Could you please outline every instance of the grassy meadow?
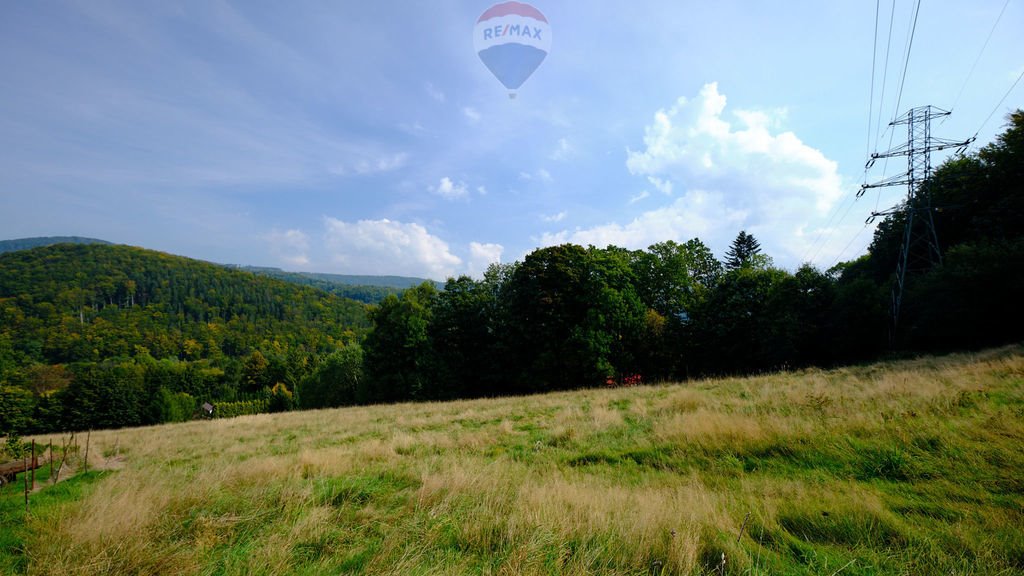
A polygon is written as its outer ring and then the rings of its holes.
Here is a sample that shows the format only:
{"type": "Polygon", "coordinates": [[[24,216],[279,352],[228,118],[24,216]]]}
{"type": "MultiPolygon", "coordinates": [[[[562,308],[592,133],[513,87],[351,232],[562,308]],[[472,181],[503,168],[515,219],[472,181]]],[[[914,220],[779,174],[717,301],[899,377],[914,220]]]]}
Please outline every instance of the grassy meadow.
{"type": "Polygon", "coordinates": [[[20,484],[0,490],[0,572],[71,575],[140,574],[296,574],[309,575],[524,574],[842,574],[1024,574],[1024,346],[985,352],[836,369],[503,399],[365,407],[256,416],[92,433],[89,472],[47,486],[33,494],[31,514],[26,518],[20,484]]]}

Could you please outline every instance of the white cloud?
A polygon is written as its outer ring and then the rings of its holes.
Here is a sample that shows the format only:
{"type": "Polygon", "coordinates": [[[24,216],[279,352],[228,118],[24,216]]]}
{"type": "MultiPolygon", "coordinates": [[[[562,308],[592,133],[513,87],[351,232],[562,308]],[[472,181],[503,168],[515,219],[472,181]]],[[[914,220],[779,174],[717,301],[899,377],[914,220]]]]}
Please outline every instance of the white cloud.
{"type": "Polygon", "coordinates": [[[680,242],[696,237],[704,238],[717,229],[738,230],[747,213],[724,206],[721,195],[713,195],[701,190],[694,190],[669,205],[643,213],[626,224],[611,222],[589,228],[579,228],[544,234],[539,238],[539,244],[546,246],[568,242],[601,247],[612,245],[633,249],[641,249],[662,241],[673,240],[680,242]]]}
{"type": "Polygon", "coordinates": [[[407,123],[402,123],[398,125],[399,129],[405,132],[410,134],[417,135],[425,132],[425,128],[420,121],[416,121],[411,124],[407,123]]]}
{"type": "Polygon", "coordinates": [[[654,176],[648,176],[648,181],[660,192],[668,196],[671,196],[673,192],[673,186],[671,180],[663,180],[658,178],[654,176]]]}
{"type": "Polygon", "coordinates": [[[441,178],[438,185],[427,187],[430,191],[446,199],[452,200],[461,198],[465,198],[468,194],[467,185],[463,182],[455,182],[450,178],[446,176],[441,178]]]}
{"type": "Polygon", "coordinates": [[[643,150],[628,151],[627,166],[632,174],[643,176],[663,194],[673,194],[673,184],[683,190],[681,197],[671,204],[655,211],[645,213],[627,225],[611,224],[574,232],[570,236],[630,239],[653,237],[639,228],[642,223],[666,235],[655,240],[675,238],[666,234],[682,234],[677,239],[699,236],[720,252],[741,228],[757,235],[765,249],[786,265],[796,265],[806,242],[796,236],[825,214],[843,194],[844,186],[836,163],[789,131],[780,132],[778,128],[785,118],[785,110],[758,111],[737,110],[728,121],[724,116],[726,97],[718,92],[717,83],[704,86],[693,102],[681,97],[669,110],[659,110],[645,130],[643,150]],[[689,227],[685,233],[680,233],[679,226],[689,227]]]}
{"type": "Polygon", "coordinates": [[[477,191],[479,195],[484,196],[488,195],[488,191],[485,186],[482,185],[477,187],[477,191]]]}
{"type": "Polygon", "coordinates": [[[628,204],[633,204],[649,197],[650,193],[645,190],[640,192],[640,193],[636,195],[631,197],[628,204]]]}
{"type": "Polygon", "coordinates": [[[440,89],[436,88],[433,84],[428,82],[425,86],[427,92],[431,98],[440,103],[444,103],[446,101],[446,97],[444,93],[440,89]]]}
{"type": "Polygon", "coordinates": [[[273,230],[265,237],[270,244],[270,252],[284,264],[301,267],[309,264],[309,237],[298,228],[285,231],[273,230]]]}
{"type": "Polygon", "coordinates": [[[478,122],[481,118],[481,114],[475,109],[471,107],[463,107],[463,113],[466,118],[472,122],[478,122]]]}
{"type": "Polygon", "coordinates": [[[545,182],[551,182],[553,178],[549,171],[543,168],[533,172],[520,171],[519,175],[519,179],[526,181],[530,181],[537,180],[545,182]]]}
{"type": "Polygon", "coordinates": [[[549,156],[550,160],[561,161],[565,160],[574,153],[575,149],[566,138],[560,138],[554,151],[549,156]]]}
{"type": "Polygon", "coordinates": [[[500,262],[504,248],[501,244],[471,242],[469,246],[470,252],[467,264],[467,274],[476,278],[481,278],[489,265],[496,262],[500,262]]]}
{"type": "Polygon", "coordinates": [[[567,211],[562,211],[558,213],[553,215],[542,215],[541,219],[546,222],[559,222],[565,219],[567,215],[567,211]]]}
{"type": "MultiPolygon", "coordinates": [[[[387,155],[374,159],[369,160],[365,159],[358,162],[354,165],[353,170],[358,174],[363,175],[388,172],[398,169],[404,166],[408,158],[407,153],[396,153],[398,154],[387,155]]],[[[340,167],[341,173],[344,173],[344,169],[340,167]]]]}
{"type": "Polygon", "coordinates": [[[421,224],[400,222],[386,219],[348,222],[326,216],[324,242],[333,262],[345,273],[362,274],[389,274],[424,277],[439,280],[455,275],[457,270],[462,264],[462,260],[451,252],[447,243],[430,233],[421,224]]]}

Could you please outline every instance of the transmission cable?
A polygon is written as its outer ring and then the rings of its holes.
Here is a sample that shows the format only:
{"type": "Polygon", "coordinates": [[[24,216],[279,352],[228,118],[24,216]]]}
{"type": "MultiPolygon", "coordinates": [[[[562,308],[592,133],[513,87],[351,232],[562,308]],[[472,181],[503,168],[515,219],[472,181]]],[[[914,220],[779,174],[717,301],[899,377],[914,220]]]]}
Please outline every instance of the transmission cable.
{"type": "MultiPolygon", "coordinates": [[[[869,100],[869,111],[867,125],[866,156],[870,157],[871,135],[872,128],[875,79],[877,67],[877,49],[878,27],[880,8],[880,0],[876,0],[876,5],[872,57],[872,71],[869,100]]],[[[829,227],[843,204],[842,199],[834,204],[824,228],[820,228],[815,239],[805,253],[801,261],[808,262],[807,256],[811,250],[815,251],[809,260],[816,258],[822,247],[829,242],[832,232],[829,227]],[[826,230],[830,230],[828,236],[822,242],[822,236],[826,230]]],[[[864,175],[864,180],[866,183],[867,170],[865,166],[864,175]]],[[[840,221],[847,216],[845,212],[840,221]]],[[[881,113],[881,101],[879,108],[881,113]]],[[[848,213],[850,208],[846,208],[848,213]]]]}
{"type": "Polygon", "coordinates": [[[890,53],[896,3],[896,0],[893,0],[890,15],[890,19],[886,52],[885,63],[883,69],[883,79],[880,99],[879,114],[877,118],[877,122],[875,142],[876,148],[882,134],[881,127],[882,115],[881,110],[884,105],[885,92],[889,62],[889,57],[890,53]]]}
{"type": "MultiPolygon", "coordinates": [[[[813,261],[827,244],[835,230],[836,229],[832,228],[824,241],[817,245],[817,248],[809,261],[813,261]]],[[[837,227],[845,220],[850,211],[856,203],[857,198],[854,196],[851,202],[846,205],[846,209],[843,214],[839,219],[837,223],[837,227]]],[[[831,224],[831,220],[826,224],[826,228],[831,224]]]]}
{"type": "MultiPolygon", "coordinates": [[[[902,98],[902,94],[909,65],[909,61],[916,31],[916,26],[920,9],[921,0],[918,0],[914,9],[914,14],[909,32],[905,49],[903,70],[895,108],[894,109],[892,122],[894,123],[898,116],[899,108],[902,98]]],[[[883,162],[882,174],[884,175],[887,171],[889,156],[886,156],[883,162]]],[[[895,134],[895,129],[890,134],[888,149],[891,150],[895,134]]]]}
{"type": "MultiPolygon", "coordinates": [[[[870,157],[871,152],[870,148],[871,144],[871,134],[873,115],[873,107],[876,67],[878,24],[880,0],[876,0],[876,7],[872,56],[872,70],[869,101],[869,112],[867,122],[866,156],[870,157]]],[[[865,181],[866,183],[867,170],[865,167],[865,181]]]]}
{"type": "Polygon", "coordinates": [[[893,122],[897,118],[902,97],[902,94],[909,65],[909,60],[911,53],[920,8],[921,0],[917,0],[913,21],[905,53],[905,59],[899,91],[893,116],[893,122]]]}
{"type": "Polygon", "coordinates": [[[1013,84],[996,105],[983,122],[980,128],[975,132],[974,137],[976,138],[983,128],[1014,89],[1024,76],[1024,70],[1022,70],[1020,75],[1017,78],[1013,84]]]}
{"type": "MultiPolygon", "coordinates": [[[[990,41],[993,34],[1001,20],[1010,0],[1006,0],[982,47],[977,56],[970,70],[953,103],[950,107],[950,111],[954,110],[976,68],[990,41]]],[[[942,122],[944,122],[948,116],[945,116],[942,122]]]]}

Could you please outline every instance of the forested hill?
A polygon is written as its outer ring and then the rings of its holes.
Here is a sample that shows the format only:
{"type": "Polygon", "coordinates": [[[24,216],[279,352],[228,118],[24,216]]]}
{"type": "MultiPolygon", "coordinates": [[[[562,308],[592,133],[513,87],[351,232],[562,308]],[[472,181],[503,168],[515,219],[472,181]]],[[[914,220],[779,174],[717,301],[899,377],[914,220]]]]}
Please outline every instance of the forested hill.
{"type": "MultiPolygon", "coordinates": [[[[404,290],[430,281],[422,278],[395,276],[344,275],[338,274],[299,272],[288,272],[277,268],[245,266],[241,270],[302,285],[311,286],[345,298],[349,298],[370,304],[378,303],[390,294],[399,294],[404,290]]],[[[433,282],[438,289],[443,287],[442,283],[433,282]]]]}
{"type": "MultiPolygon", "coordinates": [[[[389,294],[400,294],[403,290],[431,281],[421,278],[400,276],[354,275],[285,271],[279,268],[256,266],[241,266],[232,264],[225,267],[244,271],[322,290],[343,298],[347,298],[368,304],[377,304],[389,294]]],[[[74,236],[51,236],[0,240],[0,254],[59,244],[112,244],[104,240],[74,236]]],[[[432,282],[440,290],[444,283],[432,282]]]]}
{"type": "Polygon", "coordinates": [[[73,236],[51,236],[49,237],[40,237],[24,238],[8,240],[0,240],[0,254],[9,252],[32,249],[33,248],[63,243],[76,244],[110,244],[108,241],[92,238],[73,236]]]}
{"type": "Polygon", "coordinates": [[[365,305],[311,288],[187,258],[123,245],[59,244],[0,255],[0,342],[10,348],[18,365],[97,361],[118,357],[146,356],[190,360],[240,357],[258,349],[279,348],[300,350],[312,354],[333,350],[344,341],[355,339],[369,327],[365,305]]]}

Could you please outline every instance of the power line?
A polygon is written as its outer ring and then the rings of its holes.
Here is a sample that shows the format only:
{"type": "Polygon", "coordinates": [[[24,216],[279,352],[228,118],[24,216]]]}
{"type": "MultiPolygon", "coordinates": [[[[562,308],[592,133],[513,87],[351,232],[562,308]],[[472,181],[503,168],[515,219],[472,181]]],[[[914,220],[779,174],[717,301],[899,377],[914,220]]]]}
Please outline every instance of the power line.
{"type": "MultiPolygon", "coordinates": [[[[876,7],[872,56],[872,70],[869,101],[869,112],[867,122],[867,138],[865,155],[870,157],[872,118],[873,120],[873,107],[875,80],[877,47],[878,23],[880,4],[880,0],[876,0],[876,7]]],[[[867,171],[865,168],[865,183],[866,181],[867,171]]]]}
{"type": "Polygon", "coordinates": [[[893,0],[890,15],[890,19],[886,52],[885,63],[883,69],[883,77],[879,109],[880,111],[877,120],[875,143],[876,148],[881,135],[881,126],[882,118],[881,109],[884,104],[886,83],[887,83],[887,75],[889,63],[889,58],[891,47],[892,34],[896,4],[896,0],[893,0]]]}
{"type": "MultiPolygon", "coordinates": [[[[902,97],[902,94],[909,65],[909,61],[912,49],[920,7],[920,0],[917,0],[914,10],[914,14],[908,34],[904,57],[904,62],[900,85],[892,122],[888,126],[892,127],[895,123],[902,97]]],[[[882,172],[883,176],[887,172],[888,162],[888,156],[884,156],[882,172]]],[[[892,149],[895,131],[891,131],[888,148],[892,149]]],[[[873,162],[872,158],[866,167],[870,167],[873,162]]],[[[858,196],[863,195],[863,187],[858,196]]],[[[895,9],[895,4],[894,2],[893,13],[895,9]]]]}
{"type": "MultiPolygon", "coordinates": [[[[1006,0],[982,47],[977,56],[965,80],[951,106],[949,111],[954,111],[958,102],[975,70],[985,50],[1008,5],[1010,0],[1006,0]]],[[[946,121],[944,117],[943,122],[946,121]]]]}
{"type": "MultiPolygon", "coordinates": [[[[832,222],[832,218],[825,224],[825,229],[828,230],[828,234],[820,244],[816,241],[813,246],[818,246],[809,260],[813,261],[828,243],[835,231],[835,228],[829,228],[832,222]]],[[[844,221],[847,215],[856,203],[857,198],[854,196],[851,202],[848,203],[846,209],[838,221],[837,226],[844,221]]],[[[833,215],[838,214],[838,208],[843,204],[837,203],[837,209],[833,215]]],[[[819,240],[822,234],[819,233],[819,240]]]]}
{"type": "Polygon", "coordinates": [[[983,122],[981,126],[975,133],[975,137],[979,134],[984,127],[998,109],[1024,76],[1024,69],[1017,78],[1013,84],[996,105],[983,122]]]}
{"type": "Polygon", "coordinates": [[[907,45],[905,52],[905,59],[899,91],[893,116],[893,121],[895,121],[901,104],[902,94],[909,65],[909,60],[916,30],[916,26],[920,8],[921,0],[917,0],[916,6],[907,45]]]}
{"type": "Polygon", "coordinates": [[[829,267],[831,268],[838,264],[843,256],[849,248],[864,231],[864,230],[868,228],[869,224],[865,223],[838,254],[829,267]]]}
{"type": "MultiPolygon", "coordinates": [[[[872,52],[872,70],[869,100],[869,112],[867,122],[866,156],[870,156],[872,121],[874,117],[873,111],[875,79],[877,67],[877,51],[878,27],[880,11],[880,0],[876,0],[876,8],[872,52]]],[[[834,230],[829,228],[844,203],[841,199],[834,206],[824,227],[820,228],[816,237],[804,254],[803,262],[813,261],[818,255],[823,247],[828,244],[834,230]],[[822,240],[826,230],[829,234],[822,240]],[[814,251],[808,260],[807,255],[814,251]]],[[[846,217],[856,200],[854,197],[840,221],[846,217]]],[[[864,171],[864,182],[867,182],[867,167],[864,171]]],[[[881,116],[881,109],[883,102],[880,102],[879,111],[879,120],[881,116]]],[[[891,24],[890,26],[890,43],[891,41],[891,24]]]]}
{"type": "MultiPolygon", "coordinates": [[[[841,201],[835,204],[824,227],[820,229],[815,239],[805,253],[803,260],[808,261],[807,255],[811,254],[810,261],[815,260],[824,247],[828,244],[836,230],[830,227],[833,221],[845,204],[846,208],[839,220],[843,222],[856,203],[859,195],[855,195],[848,204],[841,201]]],[[[870,156],[872,122],[874,118],[874,99],[875,79],[877,67],[878,29],[880,13],[880,0],[876,0],[876,5],[872,51],[872,74],[871,79],[867,128],[866,156],[870,156]]],[[[879,134],[884,103],[889,57],[891,46],[896,0],[892,1],[884,67],[881,95],[879,103],[878,123],[879,127],[876,131],[876,145],[879,134]]],[[[868,164],[864,170],[864,184],[867,180],[868,164]]]]}

